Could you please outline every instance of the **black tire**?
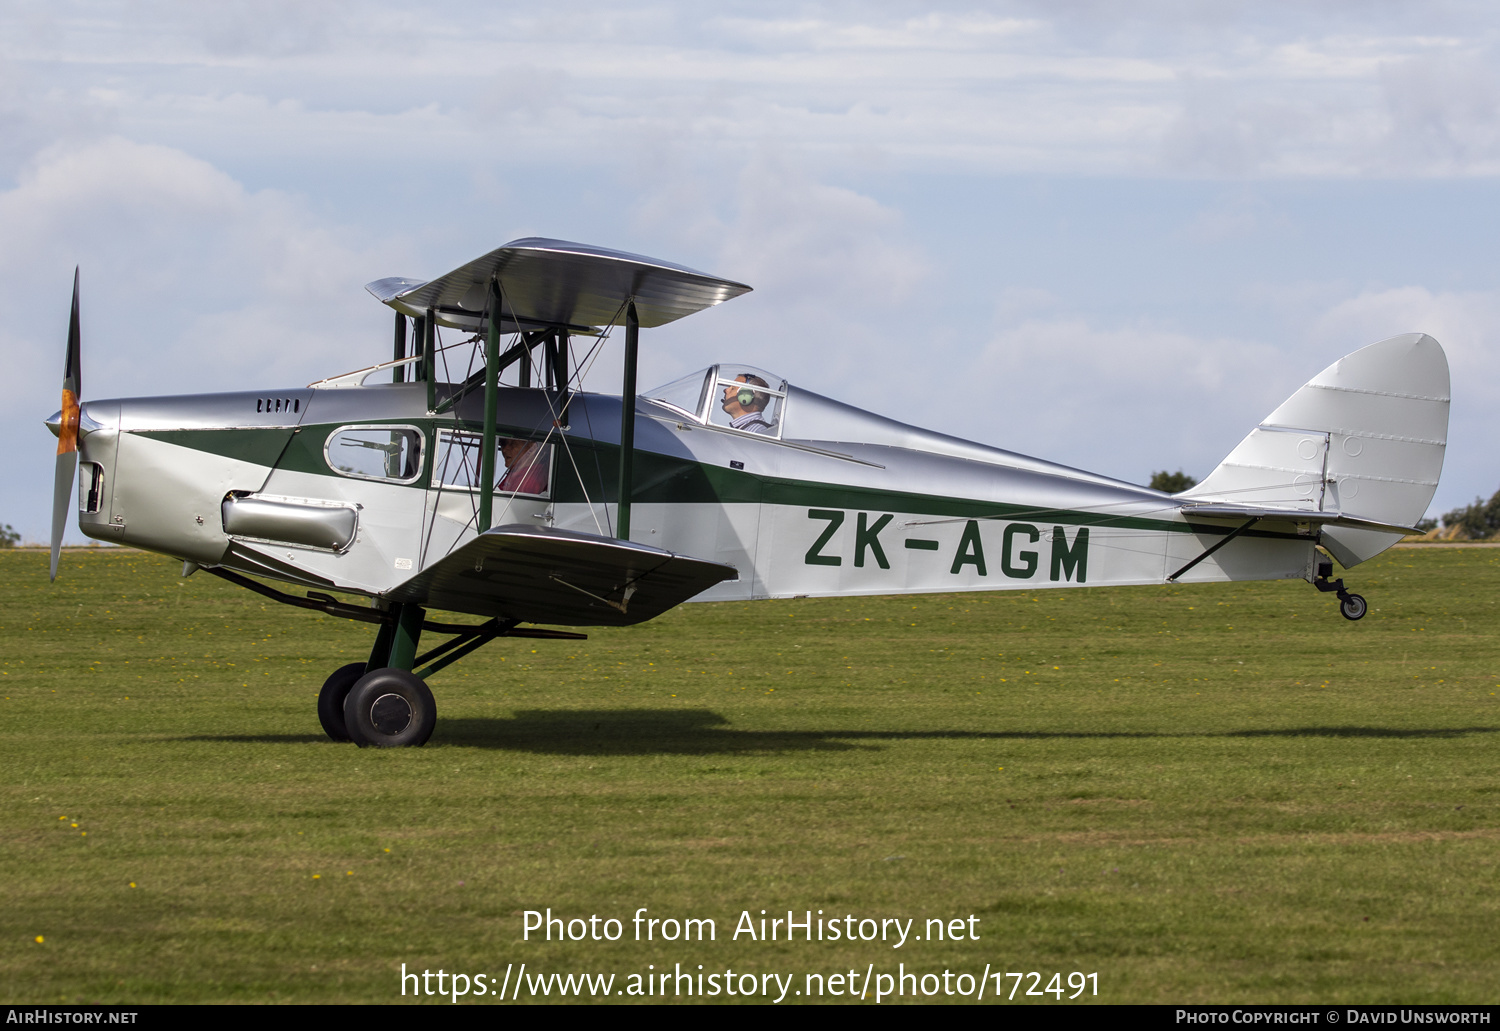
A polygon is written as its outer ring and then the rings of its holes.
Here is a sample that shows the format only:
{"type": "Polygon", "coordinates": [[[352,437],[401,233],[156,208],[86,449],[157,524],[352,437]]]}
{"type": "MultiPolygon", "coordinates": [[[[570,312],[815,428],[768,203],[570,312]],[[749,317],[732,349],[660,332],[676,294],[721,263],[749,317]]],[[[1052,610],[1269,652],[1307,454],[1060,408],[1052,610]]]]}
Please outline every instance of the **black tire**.
{"type": "Polygon", "coordinates": [[[1340,613],[1344,618],[1353,621],[1363,618],[1367,612],[1367,602],[1361,595],[1352,593],[1341,595],[1340,602],[1340,613]]]}
{"type": "Polygon", "coordinates": [[[347,742],[351,740],[345,724],[344,705],[348,694],[355,684],[365,673],[367,664],[362,662],[345,665],[330,675],[320,691],[317,706],[318,718],[325,732],[332,741],[347,742]]]}
{"type": "Polygon", "coordinates": [[[361,747],[420,747],[430,738],[436,723],[435,701],[425,683],[411,672],[393,668],[381,668],[363,676],[354,684],[344,702],[344,724],[351,740],[361,747]]]}

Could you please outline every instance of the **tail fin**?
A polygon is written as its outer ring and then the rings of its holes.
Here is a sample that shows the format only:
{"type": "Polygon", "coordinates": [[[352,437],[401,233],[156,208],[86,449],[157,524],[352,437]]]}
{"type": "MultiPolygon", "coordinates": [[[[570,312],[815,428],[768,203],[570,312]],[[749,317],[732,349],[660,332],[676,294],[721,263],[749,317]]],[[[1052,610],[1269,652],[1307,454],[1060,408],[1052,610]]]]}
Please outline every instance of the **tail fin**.
{"type": "MultiPolygon", "coordinates": [[[[1441,346],[1429,335],[1413,333],[1394,337],[1351,353],[1319,373],[1257,426],[1203,482],[1181,495],[1199,500],[1286,505],[1314,511],[1333,511],[1392,524],[1411,525],[1422,518],[1434,494],[1442,467],[1447,436],[1450,383],[1447,361],[1441,346]]],[[[1398,534],[1345,527],[1327,527],[1321,542],[1346,569],[1372,557],[1400,539],[1398,534]]]]}

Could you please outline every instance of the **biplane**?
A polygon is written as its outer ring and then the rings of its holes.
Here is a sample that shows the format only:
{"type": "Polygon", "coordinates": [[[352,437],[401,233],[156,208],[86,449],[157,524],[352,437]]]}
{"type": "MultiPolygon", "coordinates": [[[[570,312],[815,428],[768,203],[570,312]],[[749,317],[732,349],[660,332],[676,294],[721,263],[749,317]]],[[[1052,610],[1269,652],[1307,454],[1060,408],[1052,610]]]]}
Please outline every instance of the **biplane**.
{"type": "Polygon", "coordinates": [[[1357,350],[1316,375],[1263,420],[1202,483],[1176,496],[902,423],[799,387],[776,371],[723,362],[643,392],[636,385],[639,334],[747,293],[749,286],[643,256],[557,240],[518,239],[434,280],[382,279],[366,289],[395,312],[392,359],[296,389],[83,401],[76,271],[60,411],[47,422],[58,438],[50,569],[54,579],[76,477],[78,527],[88,537],[161,553],[271,599],[374,625],[371,658],[332,671],[318,697],[317,714],[328,737],[368,746],[421,746],[433,732],[437,712],[427,679],[497,637],[581,638],[578,627],[640,624],[685,601],[1297,579],[1338,595],[1345,618],[1361,619],[1367,602],[1332,577],[1333,561],[1353,568],[1412,531],[1436,491],[1447,435],[1450,378],[1443,349],[1429,335],[1405,334],[1357,350]],[[621,394],[583,391],[581,377],[615,328],[625,330],[621,394]],[[482,622],[433,619],[441,611],[482,618],[482,622]]]}

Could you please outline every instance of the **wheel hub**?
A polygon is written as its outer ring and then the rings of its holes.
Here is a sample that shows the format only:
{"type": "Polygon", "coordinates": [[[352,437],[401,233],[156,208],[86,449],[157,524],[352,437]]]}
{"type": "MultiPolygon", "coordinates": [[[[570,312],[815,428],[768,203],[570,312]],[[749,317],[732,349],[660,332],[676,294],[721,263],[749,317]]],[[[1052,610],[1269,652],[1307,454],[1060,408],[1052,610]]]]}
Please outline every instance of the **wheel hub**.
{"type": "Polygon", "coordinates": [[[396,693],[386,693],[377,698],[371,705],[371,722],[376,730],[383,735],[393,736],[402,733],[410,726],[414,715],[413,707],[407,699],[396,693]]]}

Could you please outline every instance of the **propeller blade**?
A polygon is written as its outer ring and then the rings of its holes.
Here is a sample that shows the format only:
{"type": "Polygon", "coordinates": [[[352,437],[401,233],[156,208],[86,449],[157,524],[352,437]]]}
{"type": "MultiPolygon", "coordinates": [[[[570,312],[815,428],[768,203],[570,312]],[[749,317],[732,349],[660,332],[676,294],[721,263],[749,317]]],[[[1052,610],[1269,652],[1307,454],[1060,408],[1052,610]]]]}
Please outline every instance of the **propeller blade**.
{"type": "Polygon", "coordinates": [[[66,529],[74,479],[78,464],[77,443],[81,411],[79,400],[81,389],[81,339],[79,309],[79,270],[76,266],[62,389],[61,422],[59,426],[52,519],[50,579],[55,581],[59,562],[63,535],[66,529]]]}
{"type": "Polygon", "coordinates": [[[58,454],[56,462],[51,542],[50,581],[56,581],[63,535],[66,529],[78,459],[77,450],[64,454],[58,454]]]}
{"type": "Polygon", "coordinates": [[[68,339],[63,384],[63,391],[72,391],[75,401],[81,396],[81,343],[79,289],[79,268],[75,265],[75,278],[73,287],[68,339]]]}

